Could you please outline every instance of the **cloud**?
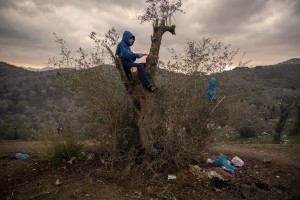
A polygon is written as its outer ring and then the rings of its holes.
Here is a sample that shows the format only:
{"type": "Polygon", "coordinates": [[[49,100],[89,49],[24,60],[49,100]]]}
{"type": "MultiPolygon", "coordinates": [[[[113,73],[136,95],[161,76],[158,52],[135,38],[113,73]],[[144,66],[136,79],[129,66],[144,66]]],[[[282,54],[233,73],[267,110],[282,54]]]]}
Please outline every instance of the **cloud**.
{"type": "MultiPolygon", "coordinates": [[[[0,0],[0,7],[0,59],[14,63],[34,63],[42,65],[51,57],[59,55],[59,47],[54,42],[53,32],[65,39],[69,48],[75,50],[80,47],[89,48],[93,45],[88,36],[90,32],[95,31],[101,36],[112,27],[115,27],[121,38],[123,31],[128,30],[135,34],[137,39],[133,50],[139,52],[147,52],[150,48],[150,37],[152,33],[152,27],[150,23],[140,24],[136,15],[141,13],[145,7],[144,1],[138,0],[125,1],[121,0],[88,0],[84,1],[78,0],[54,0],[50,1],[30,0],[20,0],[16,1],[0,0]]],[[[300,0],[254,0],[250,1],[232,0],[184,0],[183,9],[187,14],[176,14],[172,20],[176,27],[176,37],[166,32],[163,38],[160,55],[163,60],[169,57],[167,49],[172,47],[179,52],[183,51],[187,40],[201,40],[203,36],[213,37],[227,44],[231,43],[234,48],[240,47],[242,51],[246,51],[247,59],[254,60],[254,64],[271,64],[280,61],[284,58],[295,57],[300,57],[298,44],[300,40],[300,0]]]]}

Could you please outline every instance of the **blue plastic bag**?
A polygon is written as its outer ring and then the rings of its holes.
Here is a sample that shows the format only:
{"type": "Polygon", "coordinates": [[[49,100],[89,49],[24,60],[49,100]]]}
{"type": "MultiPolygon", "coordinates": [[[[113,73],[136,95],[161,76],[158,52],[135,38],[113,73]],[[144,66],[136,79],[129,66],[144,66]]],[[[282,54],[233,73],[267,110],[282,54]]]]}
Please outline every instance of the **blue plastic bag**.
{"type": "Polygon", "coordinates": [[[207,90],[207,96],[209,101],[212,101],[216,99],[216,83],[217,79],[214,77],[210,77],[209,80],[209,82],[207,90]]]}
{"type": "Polygon", "coordinates": [[[219,154],[217,159],[212,161],[212,163],[216,164],[220,166],[223,166],[230,170],[236,171],[238,168],[236,168],[236,167],[229,164],[227,160],[227,157],[222,153],[219,154]]]}
{"type": "Polygon", "coordinates": [[[16,158],[19,159],[26,159],[30,157],[28,154],[16,153],[16,158]]]}

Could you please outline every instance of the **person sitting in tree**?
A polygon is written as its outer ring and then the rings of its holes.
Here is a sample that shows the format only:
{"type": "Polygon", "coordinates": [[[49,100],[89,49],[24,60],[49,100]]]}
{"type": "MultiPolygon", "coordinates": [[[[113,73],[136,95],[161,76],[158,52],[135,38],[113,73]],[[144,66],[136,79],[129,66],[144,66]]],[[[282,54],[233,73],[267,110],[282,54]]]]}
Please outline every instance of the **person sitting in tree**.
{"type": "Polygon", "coordinates": [[[151,85],[145,69],[145,63],[134,63],[137,58],[142,58],[142,57],[147,55],[148,54],[138,53],[133,53],[130,48],[133,44],[135,40],[135,36],[131,33],[128,31],[124,31],[122,38],[122,41],[118,44],[117,49],[115,54],[119,57],[121,61],[125,71],[127,75],[130,74],[130,70],[132,67],[136,67],[138,72],[139,77],[143,85],[149,92],[153,92],[157,90],[158,88],[151,85]]]}

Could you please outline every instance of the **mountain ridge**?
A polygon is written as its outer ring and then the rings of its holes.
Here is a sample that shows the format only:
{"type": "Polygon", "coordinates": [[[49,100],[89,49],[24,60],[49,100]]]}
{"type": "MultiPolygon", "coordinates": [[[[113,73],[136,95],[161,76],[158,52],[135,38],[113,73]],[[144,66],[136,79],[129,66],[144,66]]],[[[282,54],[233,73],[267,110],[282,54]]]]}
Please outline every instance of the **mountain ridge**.
{"type": "MultiPolygon", "coordinates": [[[[168,102],[174,98],[174,94],[179,92],[183,99],[188,98],[192,95],[199,95],[194,97],[201,101],[205,98],[205,93],[209,77],[214,75],[217,79],[217,98],[226,97],[226,103],[224,100],[224,107],[229,114],[224,114],[223,110],[215,111],[215,118],[222,122],[223,125],[230,124],[233,128],[241,127],[240,116],[248,118],[250,115],[257,132],[272,130],[272,127],[264,127],[266,123],[258,123],[258,120],[277,116],[280,111],[278,105],[283,102],[289,103],[299,96],[300,98],[300,64],[281,64],[283,65],[261,66],[253,68],[242,68],[211,75],[203,75],[195,77],[166,70],[158,69],[156,77],[156,84],[160,87],[159,98],[163,108],[168,108],[168,102]],[[275,112],[271,109],[276,106],[275,112]],[[183,87],[185,92],[180,92],[183,87]],[[193,89],[189,90],[193,85],[193,89]]],[[[33,130],[40,130],[52,120],[53,124],[58,124],[63,118],[70,119],[70,124],[72,124],[72,131],[79,134],[79,130],[89,135],[90,130],[96,130],[96,126],[91,119],[87,117],[93,115],[86,115],[86,107],[90,107],[89,103],[77,102],[75,97],[70,87],[66,87],[62,82],[71,77],[73,72],[81,72],[74,69],[59,69],[40,72],[31,71],[2,62],[0,62],[0,117],[0,138],[13,139],[15,128],[17,128],[21,138],[31,137],[35,137],[33,130]],[[82,116],[86,116],[86,121],[82,121],[82,116]],[[80,130],[79,126],[86,128],[80,130]]],[[[117,70],[114,66],[99,66],[94,68],[90,68],[85,71],[89,78],[96,81],[88,83],[95,87],[109,91],[114,90],[116,94],[125,92],[117,70]],[[107,80],[112,81],[108,84],[101,84],[107,80]]],[[[103,98],[100,94],[97,98],[103,98]]]]}
{"type": "Polygon", "coordinates": [[[292,58],[287,60],[277,64],[278,65],[285,65],[296,64],[300,64],[300,58],[292,58]]]}
{"type": "Polygon", "coordinates": [[[21,67],[21,68],[31,71],[39,72],[44,71],[54,70],[57,68],[49,67],[38,68],[28,67],[21,67]]]}

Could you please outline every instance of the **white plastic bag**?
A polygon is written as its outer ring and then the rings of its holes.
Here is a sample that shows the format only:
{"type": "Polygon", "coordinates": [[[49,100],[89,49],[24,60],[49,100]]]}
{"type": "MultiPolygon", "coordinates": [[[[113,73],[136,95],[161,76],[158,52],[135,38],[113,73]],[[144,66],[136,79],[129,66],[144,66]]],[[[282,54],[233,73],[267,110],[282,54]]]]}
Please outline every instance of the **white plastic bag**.
{"type": "Polygon", "coordinates": [[[242,167],[244,164],[243,160],[237,156],[236,155],[233,159],[232,157],[231,164],[237,167],[242,167]]]}

